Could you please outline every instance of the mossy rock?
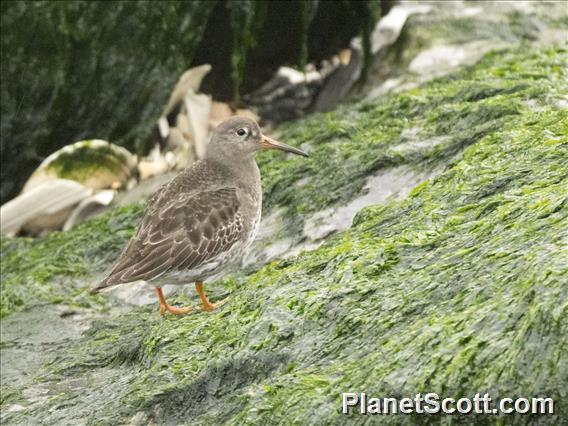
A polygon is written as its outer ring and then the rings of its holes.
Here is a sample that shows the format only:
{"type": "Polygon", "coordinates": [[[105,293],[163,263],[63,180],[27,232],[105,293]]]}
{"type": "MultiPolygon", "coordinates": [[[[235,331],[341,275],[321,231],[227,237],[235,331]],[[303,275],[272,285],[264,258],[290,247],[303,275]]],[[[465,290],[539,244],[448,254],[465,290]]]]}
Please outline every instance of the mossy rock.
{"type": "Polygon", "coordinates": [[[95,190],[110,188],[116,189],[126,186],[128,180],[135,177],[137,164],[136,157],[124,148],[102,140],[95,139],[76,142],[57,151],[45,159],[30,177],[24,186],[23,192],[28,190],[47,180],[54,179],[69,179],[82,184],[88,188],[95,190]]]}
{"type": "MultiPolygon", "coordinates": [[[[160,318],[155,305],[106,314],[80,337],[53,351],[50,363],[33,372],[34,382],[3,383],[2,420],[9,423],[69,423],[85,421],[91,424],[141,423],[192,424],[314,423],[333,424],[372,422],[376,419],[340,415],[342,392],[366,392],[370,395],[404,397],[427,392],[458,398],[488,392],[494,400],[503,397],[553,397],[557,414],[553,417],[508,417],[454,416],[455,423],[560,423],[566,410],[568,358],[566,351],[568,331],[565,236],[568,219],[566,191],[568,184],[568,114],[562,102],[568,92],[564,68],[568,52],[563,48],[533,50],[525,48],[489,54],[476,66],[412,90],[369,103],[349,105],[332,114],[317,116],[279,129],[280,139],[300,145],[310,144],[312,162],[282,161],[271,155],[261,160],[267,209],[284,208],[291,217],[313,212],[357,195],[371,172],[396,164],[446,164],[440,175],[416,187],[406,199],[361,210],[350,229],[328,238],[324,246],[291,259],[274,262],[247,276],[237,275],[209,286],[213,300],[229,295],[228,305],[212,313],[195,313],[182,318],[160,318]],[[420,128],[420,138],[444,137],[441,143],[401,152],[404,130],[420,128]],[[307,178],[310,183],[297,188],[294,184],[307,178]]],[[[115,211],[64,233],[57,233],[40,240],[3,240],[2,310],[9,314],[50,300],[38,294],[63,294],[61,280],[77,289],[93,281],[130,235],[143,209],[139,206],[115,211]],[[23,304],[16,307],[9,297],[19,293],[23,304]]],[[[447,421],[437,416],[386,417],[386,422],[411,424],[447,421]]],[[[196,297],[178,296],[172,303],[197,303],[196,297]]],[[[82,293],[83,300],[94,310],[99,300],[82,293]]],[[[296,217],[289,232],[301,230],[296,217]]],[[[61,304],[73,303],[69,296],[62,296],[61,304]]]]}

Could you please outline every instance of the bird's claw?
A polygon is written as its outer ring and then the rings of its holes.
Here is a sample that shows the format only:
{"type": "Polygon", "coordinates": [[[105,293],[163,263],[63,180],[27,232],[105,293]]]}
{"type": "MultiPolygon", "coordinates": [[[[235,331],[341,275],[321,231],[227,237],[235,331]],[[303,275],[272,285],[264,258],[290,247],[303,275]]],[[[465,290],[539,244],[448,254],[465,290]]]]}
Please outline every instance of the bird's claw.
{"type": "Polygon", "coordinates": [[[206,312],[210,312],[224,305],[227,301],[227,298],[216,303],[203,303],[201,307],[201,310],[206,312]]]}
{"type": "Polygon", "coordinates": [[[169,304],[160,304],[160,316],[164,316],[166,312],[169,312],[175,315],[180,315],[178,316],[184,315],[190,312],[191,311],[191,307],[182,307],[180,308],[168,305],[169,304]]]}

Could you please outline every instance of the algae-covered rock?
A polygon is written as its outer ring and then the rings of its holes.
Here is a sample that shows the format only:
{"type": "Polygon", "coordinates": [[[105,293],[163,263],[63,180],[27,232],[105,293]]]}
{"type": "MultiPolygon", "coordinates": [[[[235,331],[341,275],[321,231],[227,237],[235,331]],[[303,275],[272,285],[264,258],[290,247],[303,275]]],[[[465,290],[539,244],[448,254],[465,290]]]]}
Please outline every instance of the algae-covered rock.
{"type": "MultiPolygon", "coordinates": [[[[522,48],[489,54],[475,66],[411,90],[366,103],[355,104],[280,128],[277,137],[293,144],[309,146],[311,162],[280,159],[270,153],[261,160],[267,216],[280,211],[290,238],[301,238],[306,220],[321,210],[352,201],[363,193],[368,177],[396,166],[439,168],[437,175],[415,187],[408,196],[361,210],[349,230],[328,237],[322,246],[293,258],[273,262],[248,275],[238,274],[209,286],[212,300],[229,295],[229,303],[214,313],[160,318],[154,305],[116,311],[108,297],[87,295],[85,287],[96,281],[131,234],[143,210],[141,205],[119,209],[72,229],[36,241],[2,239],[2,351],[10,356],[6,368],[23,368],[13,351],[44,346],[4,332],[6,321],[24,322],[41,304],[84,315],[101,316],[80,338],[72,331],[33,361],[30,374],[14,382],[2,377],[2,421],[7,423],[178,424],[361,423],[375,419],[341,415],[341,392],[364,392],[374,396],[410,397],[427,391],[457,398],[487,392],[493,397],[552,397],[555,402],[555,417],[500,417],[501,423],[560,423],[564,418],[568,380],[568,294],[566,283],[565,231],[568,225],[566,190],[568,183],[568,122],[565,48],[530,49],[522,48]]],[[[385,419],[395,423],[442,422],[441,418],[407,416],[385,419]]],[[[455,423],[494,423],[494,417],[455,416],[455,423]]],[[[174,303],[197,303],[196,295],[172,297],[174,303]]]]}
{"type": "Polygon", "coordinates": [[[29,178],[23,188],[22,192],[29,191],[45,181],[55,179],[66,179],[75,181],[93,190],[112,188],[116,189],[126,186],[129,179],[133,178],[136,168],[136,157],[124,148],[102,140],[95,139],[76,142],[61,149],[47,157],[29,178]]]}
{"type": "MultiPolygon", "coordinates": [[[[461,66],[474,64],[487,52],[501,49],[527,42],[546,45],[553,43],[561,44],[566,42],[567,15],[565,5],[561,2],[429,2],[422,4],[406,2],[392,9],[391,14],[396,16],[406,12],[411,14],[405,24],[399,37],[391,48],[379,50],[374,56],[367,82],[356,95],[372,99],[392,91],[408,89],[433,78],[449,74],[461,66]]],[[[377,40],[373,39],[373,46],[387,37],[383,36],[377,40]]],[[[379,30],[372,35],[381,35],[379,30]]]]}
{"type": "Polygon", "coordinates": [[[103,300],[85,295],[85,277],[94,274],[101,273],[119,252],[123,245],[133,234],[133,227],[142,215],[144,205],[135,204],[115,209],[102,217],[93,219],[66,232],[54,232],[42,238],[1,238],[2,267],[0,316],[3,317],[17,311],[47,303],[63,304],[72,307],[96,304],[103,300]]]}

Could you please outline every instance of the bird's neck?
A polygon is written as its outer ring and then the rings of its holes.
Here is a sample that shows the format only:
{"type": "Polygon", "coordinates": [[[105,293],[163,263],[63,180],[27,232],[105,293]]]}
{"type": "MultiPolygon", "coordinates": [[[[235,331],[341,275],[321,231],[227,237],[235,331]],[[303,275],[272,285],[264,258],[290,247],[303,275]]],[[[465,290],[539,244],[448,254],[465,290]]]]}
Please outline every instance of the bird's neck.
{"type": "Polygon", "coordinates": [[[211,158],[207,159],[214,168],[222,168],[235,177],[249,184],[256,182],[260,182],[260,174],[259,169],[256,163],[254,155],[244,157],[232,158],[225,157],[223,158],[211,158]]]}

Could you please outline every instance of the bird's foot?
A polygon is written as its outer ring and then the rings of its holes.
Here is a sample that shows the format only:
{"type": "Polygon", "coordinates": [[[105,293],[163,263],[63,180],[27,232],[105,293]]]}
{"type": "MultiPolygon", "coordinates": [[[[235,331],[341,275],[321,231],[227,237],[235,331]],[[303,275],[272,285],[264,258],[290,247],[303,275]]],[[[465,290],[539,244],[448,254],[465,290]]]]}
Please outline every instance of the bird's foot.
{"type": "Polygon", "coordinates": [[[169,312],[175,315],[184,315],[190,312],[191,311],[191,307],[178,307],[172,306],[168,304],[160,304],[160,315],[164,316],[166,312],[169,312]]]}
{"type": "Polygon", "coordinates": [[[226,303],[226,299],[216,303],[211,303],[205,294],[203,282],[198,281],[194,284],[202,302],[201,309],[203,311],[209,312],[214,310],[226,303]]]}
{"type": "Polygon", "coordinates": [[[184,307],[180,308],[169,305],[166,300],[163,293],[161,287],[156,287],[156,292],[158,296],[159,300],[160,308],[160,315],[165,315],[166,311],[176,315],[184,315],[191,311],[191,307],[184,307]]]}
{"type": "Polygon", "coordinates": [[[207,300],[207,302],[202,303],[201,308],[202,311],[210,312],[224,305],[227,301],[227,298],[216,303],[212,303],[207,300]]]}

